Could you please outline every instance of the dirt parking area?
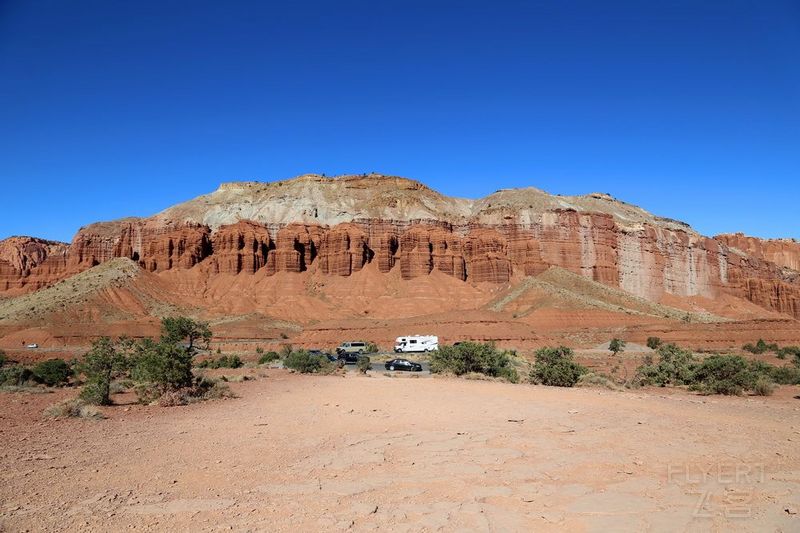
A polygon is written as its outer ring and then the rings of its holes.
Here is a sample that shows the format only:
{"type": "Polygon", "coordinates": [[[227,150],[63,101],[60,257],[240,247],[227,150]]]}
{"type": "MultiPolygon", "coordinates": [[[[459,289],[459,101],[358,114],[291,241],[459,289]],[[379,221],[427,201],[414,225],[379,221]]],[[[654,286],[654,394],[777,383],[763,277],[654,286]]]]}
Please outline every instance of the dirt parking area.
{"type": "Polygon", "coordinates": [[[105,409],[108,419],[42,421],[40,413],[47,405],[75,391],[52,394],[1,394],[0,530],[72,530],[253,531],[378,530],[406,531],[465,530],[498,531],[799,531],[800,524],[800,404],[798,387],[782,387],[774,397],[706,397],[656,389],[633,392],[558,388],[453,379],[392,379],[382,375],[304,376],[272,369],[265,378],[232,385],[239,398],[171,408],[125,405],[105,409]]]}

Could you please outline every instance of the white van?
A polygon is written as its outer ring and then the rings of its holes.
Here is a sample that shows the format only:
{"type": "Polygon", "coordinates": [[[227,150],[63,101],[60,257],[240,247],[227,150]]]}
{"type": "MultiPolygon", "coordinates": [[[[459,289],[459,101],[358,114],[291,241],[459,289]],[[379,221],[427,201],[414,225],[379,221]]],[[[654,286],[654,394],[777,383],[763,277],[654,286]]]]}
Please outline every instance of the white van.
{"type": "Polygon", "coordinates": [[[395,353],[421,352],[427,352],[435,350],[438,350],[438,336],[433,336],[416,335],[412,336],[397,337],[395,344],[394,349],[395,353]]]}

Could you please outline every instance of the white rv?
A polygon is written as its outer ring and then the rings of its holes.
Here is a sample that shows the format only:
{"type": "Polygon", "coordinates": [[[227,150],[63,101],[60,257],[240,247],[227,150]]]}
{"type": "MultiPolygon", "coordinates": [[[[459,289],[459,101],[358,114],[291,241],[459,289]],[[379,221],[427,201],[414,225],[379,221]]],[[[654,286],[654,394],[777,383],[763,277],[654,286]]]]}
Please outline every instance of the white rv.
{"type": "Polygon", "coordinates": [[[395,342],[394,351],[398,353],[419,352],[427,352],[435,350],[438,350],[438,336],[413,335],[413,336],[398,337],[395,342]]]}

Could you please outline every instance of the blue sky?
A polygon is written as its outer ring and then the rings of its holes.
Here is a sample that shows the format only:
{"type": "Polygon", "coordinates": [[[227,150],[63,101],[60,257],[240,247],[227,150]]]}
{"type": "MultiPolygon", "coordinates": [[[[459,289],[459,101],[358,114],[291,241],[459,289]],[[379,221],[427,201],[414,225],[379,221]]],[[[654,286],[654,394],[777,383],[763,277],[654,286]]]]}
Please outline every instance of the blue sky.
{"type": "Polygon", "coordinates": [[[446,194],[476,198],[506,187],[535,186],[558,194],[608,193],[661,215],[684,220],[705,234],[739,231],[762,237],[800,237],[800,3],[796,1],[543,2],[391,1],[272,2],[61,0],[0,0],[0,238],[19,233],[69,241],[81,224],[131,215],[146,215],[212,190],[222,181],[280,179],[308,172],[332,174],[376,171],[416,178],[446,194]]]}

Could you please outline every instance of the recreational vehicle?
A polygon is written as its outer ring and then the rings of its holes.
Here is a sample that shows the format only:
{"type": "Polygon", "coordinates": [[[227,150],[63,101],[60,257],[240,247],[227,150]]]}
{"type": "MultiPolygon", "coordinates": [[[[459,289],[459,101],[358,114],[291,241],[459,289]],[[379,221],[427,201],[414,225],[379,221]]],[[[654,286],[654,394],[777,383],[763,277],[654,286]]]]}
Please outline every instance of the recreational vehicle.
{"type": "Polygon", "coordinates": [[[394,350],[397,353],[420,352],[427,352],[435,350],[438,350],[438,336],[433,336],[415,335],[413,336],[398,337],[396,340],[394,350]]]}

